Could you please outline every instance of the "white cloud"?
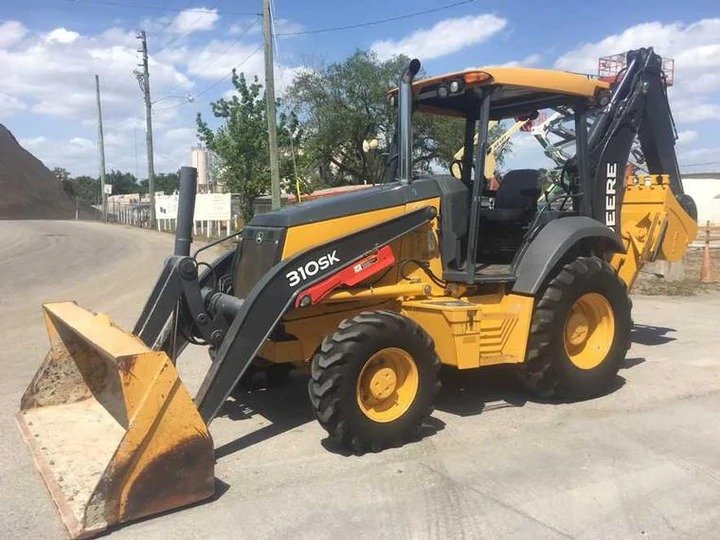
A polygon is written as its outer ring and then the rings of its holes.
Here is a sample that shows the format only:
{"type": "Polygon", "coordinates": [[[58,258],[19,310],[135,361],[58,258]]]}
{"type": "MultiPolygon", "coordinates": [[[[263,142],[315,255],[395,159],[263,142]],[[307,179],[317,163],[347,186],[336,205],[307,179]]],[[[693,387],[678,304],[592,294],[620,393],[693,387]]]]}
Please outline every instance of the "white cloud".
{"type": "Polygon", "coordinates": [[[0,93],[0,117],[9,116],[19,111],[25,110],[28,106],[22,101],[14,96],[2,93],[0,93]]]}
{"type": "Polygon", "coordinates": [[[475,16],[469,16],[447,19],[439,22],[429,29],[418,30],[399,40],[387,40],[377,41],[371,45],[371,49],[382,59],[387,59],[398,54],[402,54],[423,59],[431,59],[441,57],[461,50],[469,46],[482,43],[503,29],[507,23],[505,19],[489,14],[475,16]]]}
{"type": "Polygon", "coordinates": [[[280,18],[275,20],[274,25],[274,29],[275,33],[281,35],[280,37],[283,37],[282,34],[291,34],[303,31],[305,27],[301,24],[287,19],[280,18]]]}
{"type": "Polygon", "coordinates": [[[701,20],[687,24],[679,22],[670,23],[650,22],[634,25],[615,35],[610,35],[595,43],[585,43],[559,57],[555,63],[555,68],[590,73],[595,73],[597,69],[597,59],[602,56],[619,53],[641,47],[653,46],[656,52],[667,58],[674,58],[674,84],[669,93],[673,112],[678,123],[687,123],[720,119],[720,102],[717,98],[717,89],[720,85],[720,17],[701,20]]]}
{"type": "Polygon", "coordinates": [[[226,76],[234,66],[242,62],[241,70],[247,73],[257,74],[261,73],[264,65],[262,51],[257,49],[257,44],[245,44],[213,40],[198,50],[189,51],[186,58],[187,72],[192,75],[210,79],[216,79],[226,76]]]}
{"type": "MultiPolygon", "coordinates": [[[[137,33],[129,28],[111,27],[94,34],[77,34],[65,28],[44,33],[22,27],[22,31],[15,31],[14,48],[0,46],[0,62],[6,75],[0,78],[0,120],[11,129],[23,125],[23,145],[50,167],[64,166],[73,174],[97,175],[96,117],[94,75],[99,74],[101,86],[107,167],[133,172],[142,178],[146,175],[144,132],[145,124],[142,96],[133,73],[139,61],[137,33]]],[[[231,88],[231,81],[225,80],[190,104],[180,96],[201,92],[227,74],[231,68],[249,57],[240,69],[249,77],[258,76],[263,79],[263,59],[258,36],[245,43],[229,40],[184,40],[170,28],[173,18],[164,17],[164,24],[150,24],[147,28],[155,28],[150,49],[151,88],[153,99],[160,101],[153,108],[153,118],[156,171],[172,171],[189,162],[189,150],[196,142],[195,118],[198,111],[207,114],[207,103],[231,88]]],[[[276,66],[276,83],[279,95],[298,69],[278,62],[276,66]]],[[[0,39],[7,39],[8,35],[0,33],[0,39]]]]}
{"type": "MultiPolygon", "coordinates": [[[[0,62],[7,75],[0,78],[0,116],[12,126],[19,123],[36,129],[24,142],[27,148],[50,166],[64,166],[74,174],[96,174],[97,164],[94,74],[100,74],[105,127],[107,138],[106,151],[108,166],[135,172],[135,140],[137,144],[141,175],[144,168],[144,119],[141,95],[135,77],[131,74],[138,64],[137,40],[133,31],[117,28],[111,28],[97,35],[81,35],[71,37],[64,28],[62,33],[56,29],[46,35],[34,33],[14,49],[0,48],[0,62]],[[51,137],[44,134],[44,127],[55,122],[57,118],[65,119],[65,125],[74,126],[51,137]],[[64,42],[69,39],[74,39],[71,47],[64,42]]],[[[188,150],[195,138],[190,136],[183,145],[175,140],[172,147],[167,148],[165,131],[179,127],[191,127],[195,112],[178,109],[155,112],[156,145],[160,154],[156,162],[158,171],[173,170],[187,161],[188,150]]],[[[182,66],[151,55],[152,87],[154,96],[162,96],[178,83],[188,79],[182,72],[182,66]]]]}
{"type": "Polygon", "coordinates": [[[63,44],[69,44],[75,42],[80,36],[80,34],[74,31],[69,30],[63,27],[60,27],[53,30],[46,35],[44,39],[47,43],[51,43],[55,42],[63,44]]]}
{"type": "Polygon", "coordinates": [[[717,39],[720,34],[720,18],[705,19],[686,25],[678,22],[667,24],[657,22],[643,23],[628,28],[619,34],[609,36],[596,43],[586,43],[560,57],[555,64],[556,68],[574,71],[593,72],[597,69],[597,59],[602,56],[619,53],[642,47],[652,46],[660,55],[676,59],[676,75],[680,76],[687,72],[692,72],[700,68],[720,67],[720,44],[717,39]]]}
{"type": "Polygon", "coordinates": [[[192,32],[205,31],[212,29],[215,23],[220,17],[216,9],[211,9],[203,7],[189,8],[179,13],[173,21],[171,27],[172,31],[178,34],[188,34],[192,32]]]}
{"type": "Polygon", "coordinates": [[[543,57],[539,54],[531,54],[520,60],[506,62],[504,63],[498,64],[494,67],[529,67],[534,66],[538,64],[543,57]]]}
{"type": "Polygon", "coordinates": [[[686,130],[678,132],[678,136],[677,145],[685,145],[693,142],[698,139],[699,135],[698,131],[690,130],[686,130]]]}
{"type": "Polygon", "coordinates": [[[0,23],[0,47],[7,47],[15,44],[19,41],[26,35],[27,31],[26,27],[21,22],[12,20],[8,20],[0,23]]]}

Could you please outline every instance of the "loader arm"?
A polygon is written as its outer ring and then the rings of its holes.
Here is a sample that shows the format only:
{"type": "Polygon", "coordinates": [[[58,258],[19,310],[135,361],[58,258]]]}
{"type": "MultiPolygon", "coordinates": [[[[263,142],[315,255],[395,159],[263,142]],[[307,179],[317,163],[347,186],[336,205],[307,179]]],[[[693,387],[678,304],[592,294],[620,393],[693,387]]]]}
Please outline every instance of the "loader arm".
{"type": "Polygon", "coordinates": [[[275,265],[255,286],[240,305],[195,398],[201,416],[207,424],[213,419],[263,344],[287,310],[292,306],[296,297],[303,291],[351,265],[360,259],[425,224],[435,217],[436,209],[427,206],[361,231],[313,248],[275,265]],[[313,269],[320,268],[310,279],[293,279],[293,272],[304,268],[313,269]],[[324,258],[333,263],[326,266],[315,262],[324,258]]]}

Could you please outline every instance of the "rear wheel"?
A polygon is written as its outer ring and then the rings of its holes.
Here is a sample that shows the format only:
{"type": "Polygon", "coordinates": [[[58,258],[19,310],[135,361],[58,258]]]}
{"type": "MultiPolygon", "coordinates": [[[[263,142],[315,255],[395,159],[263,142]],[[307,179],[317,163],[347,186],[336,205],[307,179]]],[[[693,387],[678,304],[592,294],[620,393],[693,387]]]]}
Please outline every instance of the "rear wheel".
{"type": "Polygon", "coordinates": [[[333,438],[356,453],[368,450],[377,451],[386,447],[399,445],[417,435],[424,419],[432,412],[433,402],[440,385],[438,378],[440,361],[435,352],[432,340],[414,321],[391,311],[362,312],[352,319],[344,320],[333,334],[325,339],[312,361],[309,394],[316,416],[321,424],[333,438]]]}
{"type": "Polygon", "coordinates": [[[566,265],[548,285],[538,302],[533,316],[528,347],[527,361],[519,367],[520,381],[534,393],[543,398],[580,399],[591,397],[607,391],[613,383],[630,344],[631,305],[625,285],[606,262],[596,257],[581,257],[566,265]]]}

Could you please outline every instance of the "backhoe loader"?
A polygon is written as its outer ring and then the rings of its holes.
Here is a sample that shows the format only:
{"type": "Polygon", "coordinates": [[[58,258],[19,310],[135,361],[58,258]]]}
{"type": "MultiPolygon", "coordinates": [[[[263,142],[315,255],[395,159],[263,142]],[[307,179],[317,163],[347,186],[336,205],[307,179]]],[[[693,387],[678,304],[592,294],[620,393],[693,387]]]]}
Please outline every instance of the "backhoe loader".
{"type": "Polygon", "coordinates": [[[325,200],[314,201],[255,216],[241,231],[239,246],[203,268],[190,253],[195,170],[183,167],[175,251],[168,259],[131,334],[72,302],[46,304],[43,308],[52,347],[23,397],[17,421],[71,536],[91,536],[111,525],[186,505],[213,494],[213,445],[208,426],[250,365],[292,365],[309,370],[309,401],[321,426],[335,439],[354,452],[376,451],[412,440],[433,408],[442,364],[462,370],[509,363],[528,390],[547,399],[570,400],[592,397],[610,390],[630,343],[631,305],[627,292],[643,263],[658,258],[678,261],[697,232],[693,200],[684,194],[674,148],[675,134],[659,58],[650,48],[630,52],[623,79],[614,85],[583,75],[548,70],[515,68],[472,69],[414,82],[421,62],[412,60],[387,98],[397,110],[396,137],[387,159],[389,183],[325,200]],[[558,105],[574,111],[576,149],[557,182],[566,206],[539,205],[538,170],[508,171],[491,208],[483,206],[489,122],[532,115],[558,105]],[[465,119],[461,177],[416,174],[413,170],[412,117],[416,114],[449,115],[465,119]],[[178,376],[174,362],[188,343],[208,346],[211,365],[193,401],[178,376]],[[651,174],[625,181],[625,169],[634,136],[638,136],[651,174]]]}

